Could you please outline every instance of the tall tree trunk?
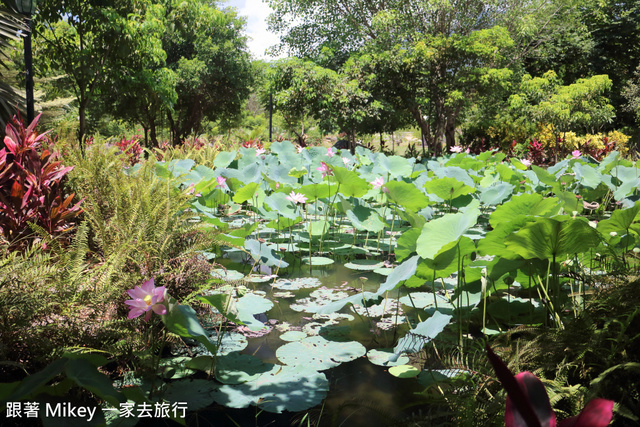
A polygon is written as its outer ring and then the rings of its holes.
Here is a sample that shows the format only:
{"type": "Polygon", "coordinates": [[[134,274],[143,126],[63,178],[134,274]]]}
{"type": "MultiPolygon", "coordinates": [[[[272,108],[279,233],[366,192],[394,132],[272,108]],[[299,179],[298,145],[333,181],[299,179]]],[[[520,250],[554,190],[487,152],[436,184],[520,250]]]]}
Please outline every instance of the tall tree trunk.
{"type": "Polygon", "coordinates": [[[158,147],[159,145],[157,138],[157,134],[156,127],[155,119],[154,117],[150,117],[149,119],[150,137],[151,142],[153,147],[158,147]]]}
{"type": "Polygon", "coordinates": [[[423,151],[423,157],[426,157],[428,150],[425,149],[425,142],[428,145],[431,138],[431,131],[429,123],[425,120],[423,115],[419,107],[417,105],[409,107],[409,111],[421,130],[423,151]]]}

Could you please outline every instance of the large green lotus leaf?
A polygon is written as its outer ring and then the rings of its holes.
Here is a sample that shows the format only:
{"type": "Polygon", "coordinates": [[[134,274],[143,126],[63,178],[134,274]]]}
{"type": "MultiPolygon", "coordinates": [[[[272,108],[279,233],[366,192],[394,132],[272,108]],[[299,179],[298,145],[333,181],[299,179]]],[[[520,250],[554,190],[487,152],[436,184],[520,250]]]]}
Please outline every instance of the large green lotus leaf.
{"type": "Polygon", "coordinates": [[[361,259],[363,260],[354,260],[345,264],[344,263],[344,267],[354,270],[367,271],[371,271],[383,266],[383,262],[375,260],[361,259]]]}
{"type": "Polygon", "coordinates": [[[216,208],[220,205],[226,204],[230,199],[229,195],[217,188],[212,191],[197,198],[197,202],[201,205],[208,208],[216,208]]]}
{"type": "Polygon", "coordinates": [[[176,177],[187,174],[191,169],[196,164],[194,160],[190,159],[184,159],[176,160],[178,159],[170,161],[167,165],[167,169],[172,172],[173,176],[176,177]]]}
{"type": "Polygon", "coordinates": [[[583,204],[583,200],[574,193],[570,191],[559,191],[554,195],[562,202],[564,212],[567,214],[573,215],[573,213],[579,214],[584,210],[583,204]]]}
{"type": "Polygon", "coordinates": [[[578,219],[570,219],[563,221],[547,218],[538,218],[535,222],[527,224],[517,233],[509,235],[505,240],[506,250],[516,253],[526,259],[548,259],[569,254],[584,253],[597,246],[600,242],[600,237],[595,229],[589,226],[588,222],[578,219]]]}
{"type": "Polygon", "coordinates": [[[374,170],[374,174],[378,169],[381,175],[385,175],[388,173],[393,177],[402,177],[409,176],[412,172],[412,166],[407,159],[399,156],[387,156],[381,153],[377,157],[377,159],[374,170]]]}
{"type": "Polygon", "coordinates": [[[509,201],[497,207],[491,215],[489,219],[490,225],[494,228],[503,223],[511,221],[515,217],[520,215],[543,216],[551,216],[557,213],[561,207],[556,198],[545,198],[541,195],[536,193],[534,194],[524,194],[512,197],[509,201]]]}
{"type": "Polygon", "coordinates": [[[446,166],[448,167],[439,168],[435,170],[435,175],[439,178],[444,178],[446,177],[453,178],[465,184],[470,187],[475,188],[475,183],[474,181],[466,170],[456,166],[446,166]]]}
{"type": "Polygon", "coordinates": [[[614,211],[609,219],[598,222],[597,226],[597,230],[603,234],[608,234],[611,232],[615,232],[623,235],[638,218],[640,211],[640,202],[637,202],[633,207],[625,209],[619,209],[614,211]]]}
{"type": "Polygon", "coordinates": [[[296,412],[308,409],[321,403],[326,396],[329,387],[329,383],[325,375],[309,368],[304,366],[285,366],[275,365],[270,371],[259,376],[256,380],[241,384],[233,385],[224,385],[210,394],[215,401],[224,406],[232,408],[245,408],[251,405],[256,405],[269,412],[280,413],[284,411],[296,412]]]}
{"type": "Polygon", "coordinates": [[[288,331],[282,334],[281,334],[279,338],[284,341],[289,342],[295,341],[299,341],[307,337],[307,334],[301,331],[288,331]]]}
{"type": "Polygon", "coordinates": [[[237,203],[242,203],[254,197],[258,188],[260,184],[256,182],[252,182],[243,187],[238,190],[232,198],[233,201],[237,203]]]}
{"type": "Polygon", "coordinates": [[[391,362],[396,362],[402,353],[416,353],[420,351],[425,344],[435,338],[450,322],[452,316],[443,314],[436,310],[433,315],[428,319],[420,323],[414,328],[409,331],[404,337],[400,339],[398,343],[394,348],[394,353],[389,360],[391,362]]]}
{"type": "Polygon", "coordinates": [[[234,178],[241,182],[246,184],[252,182],[260,182],[263,180],[262,173],[263,167],[261,164],[253,162],[246,166],[240,169],[226,169],[226,176],[229,178],[234,178]]]}
{"type": "Polygon", "coordinates": [[[640,172],[637,167],[629,166],[617,166],[610,171],[610,175],[615,177],[624,183],[627,182],[635,182],[639,178],[640,172]]]}
{"type": "Polygon", "coordinates": [[[227,168],[236,157],[237,153],[235,150],[233,150],[229,152],[223,151],[218,153],[215,158],[213,163],[216,168],[227,168]]]}
{"type": "Polygon", "coordinates": [[[276,254],[276,250],[278,250],[278,245],[262,243],[257,240],[250,239],[244,242],[244,247],[248,250],[255,261],[258,261],[267,266],[286,268],[289,264],[276,254]]]}
{"type": "Polygon", "coordinates": [[[301,166],[302,167],[294,167],[289,170],[288,175],[289,176],[297,179],[307,175],[308,171],[307,169],[301,166]]]}
{"type": "Polygon", "coordinates": [[[637,178],[631,181],[625,181],[613,191],[613,196],[615,200],[619,201],[625,198],[633,193],[637,191],[637,190],[640,185],[640,178],[637,178]]]}
{"type": "Polygon", "coordinates": [[[423,258],[434,259],[439,253],[447,250],[456,245],[458,241],[467,231],[476,224],[479,212],[475,209],[471,209],[463,213],[447,214],[440,218],[430,221],[425,224],[417,241],[417,253],[423,258]]]}
{"type": "Polygon", "coordinates": [[[475,192],[475,188],[467,185],[454,178],[446,177],[442,178],[437,178],[426,182],[424,187],[428,193],[434,194],[446,201],[454,199],[460,196],[470,194],[475,192]]]}
{"type": "Polygon", "coordinates": [[[387,195],[391,201],[404,208],[416,212],[428,206],[430,202],[428,198],[414,185],[403,181],[390,181],[385,186],[388,191],[387,195]]]}
{"type": "Polygon", "coordinates": [[[541,182],[546,185],[552,187],[556,186],[559,183],[555,175],[540,167],[532,164],[531,168],[541,182]]]}
{"type": "Polygon", "coordinates": [[[487,307],[487,313],[496,319],[506,321],[512,321],[519,316],[529,316],[535,310],[536,305],[527,300],[512,297],[509,299],[503,297],[498,300],[490,303],[487,307]]]}
{"type": "Polygon", "coordinates": [[[400,378],[413,378],[419,375],[420,371],[421,370],[411,365],[398,365],[390,368],[389,373],[394,376],[400,378]]]}
{"type": "Polygon", "coordinates": [[[602,175],[593,167],[579,163],[575,163],[573,166],[573,172],[575,172],[575,178],[582,186],[587,187],[594,189],[602,182],[602,175]]]}
{"type": "Polygon", "coordinates": [[[318,221],[310,221],[307,225],[307,230],[310,236],[321,236],[327,233],[329,229],[329,222],[324,220],[318,221]]]}
{"type": "Polygon", "coordinates": [[[210,341],[206,332],[200,323],[194,309],[187,305],[179,305],[172,297],[167,305],[167,314],[161,317],[163,322],[169,331],[186,338],[192,338],[203,344],[206,349],[215,354],[218,349],[216,345],[210,341]]]}
{"type": "Polygon", "coordinates": [[[334,167],[333,171],[335,179],[339,184],[339,192],[345,196],[362,197],[368,192],[369,184],[354,171],[351,171],[345,168],[339,167],[334,167]]]}
{"type": "Polygon", "coordinates": [[[434,299],[434,294],[431,292],[412,292],[407,295],[400,298],[399,301],[406,306],[421,309],[434,306],[436,301],[439,309],[453,309],[454,307],[447,298],[437,293],[434,299]]]}
{"type": "Polygon", "coordinates": [[[252,331],[259,331],[265,328],[264,324],[256,319],[253,315],[267,312],[274,306],[273,302],[261,296],[253,294],[247,294],[237,300],[236,307],[238,314],[238,318],[252,331]]]}
{"type": "Polygon", "coordinates": [[[218,388],[218,384],[210,380],[198,379],[191,379],[187,380],[181,380],[172,382],[168,385],[163,397],[166,401],[173,402],[186,402],[188,409],[196,411],[202,409],[212,404],[215,401],[211,394],[218,388]]]}
{"type": "Polygon", "coordinates": [[[298,217],[296,207],[291,201],[287,200],[287,194],[279,192],[275,192],[268,196],[264,199],[264,203],[270,208],[284,217],[294,220],[298,217]]]}
{"type": "MultiPolygon", "coordinates": [[[[417,267],[416,273],[418,277],[431,281],[435,278],[444,278],[448,277],[453,273],[458,271],[458,256],[462,259],[468,255],[476,251],[476,247],[473,241],[467,237],[462,236],[456,245],[446,250],[441,252],[433,259],[425,259],[420,262],[417,267]]],[[[408,285],[408,287],[413,287],[408,285]]]]}
{"type": "Polygon", "coordinates": [[[347,342],[341,342],[329,341],[320,336],[313,336],[301,340],[288,343],[278,348],[276,352],[276,357],[285,364],[291,366],[304,366],[319,371],[329,369],[338,366],[342,363],[351,361],[365,354],[366,350],[363,345],[355,341],[347,342]]]}
{"type": "Polygon", "coordinates": [[[268,364],[257,358],[251,355],[233,352],[225,356],[218,357],[215,366],[215,379],[224,384],[240,384],[255,380],[262,374],[270,371],[274,365],[268,364]]]}
{"type": "Polygon", "coordinates": [[[377,294],[380,295],[395,288],[399,283],[407,280],[415,274],[418,262],[420,257],[416,255],[406,260],[396,267],[393,270],[387,277],[386,281],[380,285],[377,294]]]}
{"type": "Polygon", "coordinates": [[[332,259],[327,257],[313,256],[312,257],[306,256],[301,259],[304,264],[310,264],[313,266],[325,266],[330,265],[335,263],[336,262],[332,259]]]}
{"type": "MultiPolygon", "coordinates": [[[[199,165],[195,168],[182,176],[181,183],[186,185],[203,183],[212,184],[215,180],[216,175],[215,171],[203,165],[199,165]]],[[[195,187],[195,193],[202,192],[199,188],[195,187]]]]}
{"type": "Polygon", "coordinates": [[[384,228],[385,224],[381,221],[380,217],[376,211],[370,208],[361,205],[357,205],[353,209],[346,212],[347,217],[355,228],[361,231],[367,231],[375,233],[379,232],[384,228]]]}
{"type": "Polygon", "coordinates": [[[331,185],[331,186],[327,183],[322,183],[320,184],[311,184],[300,187],[297,191],[305,195],[309,200],[307,201],[311,202],[315,200],[315,199],[328,198],[334,195],[337,189],[337,185],[331,185]]]}
{"type": "Polygon", "coordinates": [[[244,278],[243,274],[235,270],[226,270],[221,268],[219,269],[213,269],[210,271],[210,275],[217,279],[228,281],[236,281],[240,280],[244,278]]]}
{"type": "Polygon", "coordinates": [[[492,230],[487,233],[484,238],[478,242],[478,252],[482,255],[497,256],[510,259],[516,259],[520,257],[516,254],[507,250],[504,244],[504,239],[512,233],[520,229],[527,223],[535,221],[535,217],[523,215],[517,215],[508,221],[502,222],[492,230]]]}
{"type": "Polygon", "coordinates": [[[396,258],[397,261],[402,261],[416,251],[417,244],[417,240],[420,235],[422,229],[422,225],[421,227],[414,227],[408,230],[404,231],[400,237],[398,238],[397,243],[395,250],[396,258]]]}
{"type": "Polygon", "coordinates": [[[237,317],[236,300],[233,296],[228,293],[220,293],[211,295],[203,296],[199,296],[198,299],[211,305],[221,314],[226,317],[230,321],[236,323],[242,323],[242,321],[237,317]]]}
{"type": "Polygon", "coordinates": [[[400,357],[396,362],[389,362],[389,358],[393,355],[393,350],[389,348],[382,348],[380,349],[372,349],[368,351],[366,355],[370,362],[376,365],[381,366],[395,366],[407,364],[409,362],[409,358],[404,355],[400,357]]]}
{"type": "Polygon", "coordinates": [[[488,205],[498,205],[511,196],[515,187],[508,183],[500,183],[492,186],[483,190],[480,196],[480,200],[483,204],[488,205]]]}

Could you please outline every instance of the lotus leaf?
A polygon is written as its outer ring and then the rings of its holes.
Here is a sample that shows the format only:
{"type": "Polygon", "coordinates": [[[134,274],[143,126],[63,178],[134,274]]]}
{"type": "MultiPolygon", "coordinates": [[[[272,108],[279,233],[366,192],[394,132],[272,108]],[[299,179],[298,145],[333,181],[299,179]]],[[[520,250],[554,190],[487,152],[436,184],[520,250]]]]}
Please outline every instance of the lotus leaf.
{"type": "Polygon", "coordinates": [[[374,270],[383,266],[383,262],[375,260],[363,259],[361,260],[354,260],[345,264],[344,263],[344,267],[354,270],[365,271],[370,271],[374,270]]]}
{"type": "Polygon", "coordinates": [[[389,368],[389,373],[394,376],[400,378],[412,378],[417,376],[420,374],[420,370],[414,366],[408,365],[396,365],[389,368]]]}
{"type": "Polygon", "coordinates": [[[377,212],[373,209],[359,205],[346,212],[347,217],[355,228],[361,231],[368,231],[376,233],[382,230],[385,226],[377,212]]]}
{"type": "Polygon", "coordinates": [[[395,300],[387,301],[389,300],[384,300],[379,304],[373,305],[366,307],[359,304],[352,304],[352,310],[354,310],[361,316],[368,316],[374,318],[393,315],[394,317],[397,313],[398,316],[404,314],[399,302],[395,300]]]}
{"type": "Polygon", "coordinates": [[[355,341],[347,342],[339,342],[329,341],[322,337],[318,336],[314,336],[286,344],[278,348],[276,355],[278,359],[287,365],[292,366],[305,366],[319,371],[329,369],[362,356],[366,353],[365,347],[361,344],[355,341]]]}
{"type": "Polygon", "coordinates": [[[170,402],[186,402],[189,410],[197,411],[210,405],[215,401],[211,394],[219,387],[216,383],[212,381],[201,379],[189,379],[176,381],[169,383],[164,394],[164,399],[170,402]]]}
{"type": "Polygon", "coordinates": [[[271,286],[278,289],[291,291],[306,288],[314,288],[320,286],[321,284],[320,280],[316,278],[312,277],[305,277],[307,278],[285,279],[280,279],[275,282],[271,284],[271,286]]]}
{"type": "Polygon", "coordinates": [[[557,213],[561,207],[556,198],[544,198],[539,194],[523,194],[521,195],[512,197],[509,201],[497,207],[495,211],[491,214],[489,221],[492,227],[495,228],[501,224],[511,221],[514,218],[521,215],[542,216],[551,216],[557,213]]]}
{"type": "Polygon", "coordinates": [[[585,221],[578,219],[571,219],[563,221],[549,218],[538,218],[535,222],[529,223],[516,233],[508,236],[504,242],[507,250],[517,254],[526,259],[548,259],[569,254],[584,253],[597,246],[600,242],[600,238],[597,232],[585,221]]]}
{"type": "Polygon", "coordinates": [[[232,199],[235,203],[242,203],[253,198],[258,190],[259,185],[260,184],[256,182],[252,182],[237,190],[232,199]]]}
{"type": "MultiPolygon", "coordinates": [[[[229,354],[233,352],[239,352],[243,350],[248,346],[248,342],[246,337],[240,333],[234,332],[229,333],[224,333],[221,340],[219,341],[219,345],[217,355],[220,356],[224,356],[229,354]]],[[[218,338],[216,334],[215,334],[210,338],[214,341],[218,342],[218,338]]]]}
{"type": "Polygon", "coordinates": [[[425,224],[417,241],[417,252],[420,257],[425,258],[433,259],[439,254],[451,248],[456,245],[461,237],[466,233],[468,229],[475,225],[477,221],[478,213],[476,210],[470,210],[464,213],[448,214],[440,218],[431,221],[425,224]]]}
{"type": "Polygon", "coordinates": [[[381,284],[377,292],[380,295],[395,288],[399,283],[407,280],[415,274],[418,262],[420,257],[416,255],[406,260],[401,264],[393,269],[387,278],[385,282],[381,284]]]}
{"type": "MultiPolygon", "coordinates": [[[[407,295],[400,298],[399,302],[407,306],[421,309],[435,305],[434,301],[434,297],[433,293],[421,292],[412,292],[407,295]]],[[[454,308],[447,297],[437,294],[438,308],[454,308]]]]}
{"type": "Polygon", "coordinates": [[[318,266],[324,266],[333,264],[335,262],[333,259],[325,257],[313,257],[315,256],[310,257],[306,256],[308,257],[302,257],[302,262],[306,264],[310,264],[317,267],[318,266]]]}
{"type": "Polygon", "coordinates": [[[286,268],[289,264],[278,255],[276,255],[276,250],[279,250],[279,245],[262,243],[256,240],[246,240],[244,243],[245,248],[250,252],[255,261],[259,261],[264,265],[274,267],[286,268]]]}
{"type": "Polygon", "coordinates": [[[243,274],[239,272],[234,270],[212,269],[210,273],[214,278],[221,279],[227,281],[236,281],[240,280],[244,278],[243,274]]]}
{"type": "Polygon", "coordinates": [[[228,167],[231,163],[236,157],[237,152],[234,150],[228,152],[224,151],[219,152],[216,156],[213,163],[215,167],[219,169],[228,167]]]}
{"type": "Polygon", "coordinates": [[[270,371],[259,376],[256,380],[241,384],[233,385],[224,385],[210,395],[220,404],[232,408],[245,408],[251,405],[256,405],[269,412],[280,413],[285,410],[293,412],[306,410],[322,402],[329,388],[329,384],[325,375],[309,368],[304,366],[285,366],[275,365],[270,371]]]}
{"type": "Polygon", "coordinates": [[[460,196],[469,194],[475,192],[475,187],[471,187],[462,182],[459,181],[454,178],[446,177],[442,178],[438,178],[428,181],[424,186],[427,192],[435,195],[446,201],[454,199],[460,196]]]}
{"type": "Polygon", "coordinates": [[[416,212],[427,207],[430,203],[429,199],[414,185],[403,181],[390,181],[384,186],[389,190],[387,194],[390,200],[406,209],[416,212]]]}
{"type": "Polygon", "coordinates": [[[361,197],[365,195],[369,188],[369,184],[354,171],[350,171],[345,168],[338,167],[334,167],[333,172],[336,180],[339,184],[339,192],[346,196],[361,197]]]}
{"type": "Polygon", "coordinates": [[[420,351],[425,344],[436,337],[449,323],[452,317],[451,315],[446,315],[439,312],[435,311],[433,315],[428,319],[420,323],[414,328],[409,331],[398,343],[394,349],[394,354],[388,359],[392,362],[397,361],[402,353],[416,353],[420,351]]]}
{"type": "Polygon", "coordinates": [[[291,304],[290,308],[295,311],[303,311],[311,313],[317,313],[322,308],[331,302],[343,299],[349,296],[347,292],[330,289],[319,289],[312,292],[308,298],[304,298],[298,299],[295,303],[291,304]]]}
{"type": "Polygon", "coordinates": [[[257,358],[251,355],[234,352],[224,356],[218,357],[215,366],[215,379],[224,384],[240,384],[255,380],[262,374],[268,372],[273,368],[273,364],[268,364],[257,358]]]}
{"type": "Polygon", "coordinates": [[[280,339],[284,341],[290,342],[295,341],[299,341],[307,337],[307,334],[301,331],[288,331],[280,335],[280,339]]]}
{"type": "Polygon", "coordinates": [[[376,365],[381,366],[395,366],[407,364],[409,362],[409,358],[405,355],[400,356],[397,361],[393,362],[389,362],[389,358],[394,355],[392,349],[384,348],[378,349],[372,349],[368,351],[366,355],[370,362],[376,365]]]}
{"type": "Polygon", "coordinates": [[[482,191],[480,196],[480,200],[483,204],[488,205],[497,205],[501,203],[506,199],[510,197],[515,187],[508,183],[501,183],[496,185],[491,186],[482,191]]]}

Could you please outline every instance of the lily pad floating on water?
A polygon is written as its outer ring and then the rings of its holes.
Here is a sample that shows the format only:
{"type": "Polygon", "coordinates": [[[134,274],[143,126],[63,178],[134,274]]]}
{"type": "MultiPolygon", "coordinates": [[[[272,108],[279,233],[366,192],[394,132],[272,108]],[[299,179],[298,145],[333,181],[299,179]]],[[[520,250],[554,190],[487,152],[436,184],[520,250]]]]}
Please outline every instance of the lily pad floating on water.
{"type": "Polygon", "coordinates": [[[236,270],[212,269],[210,273],[213,277],[227,281],[236,281],[244,279],[244,275],[236,270]]]}
{"type": "Polygon", "coordinates": [[[269,412],[280,413],[285,410],[293,412],[302,411],[321,403],[329,388],[329,382],[324,374],[303,366],[287,366],[275,365],[270,371],[260,375],[256,380],[236,385],[224,385],[211,393],[214,400],[222,405],[233,408],[245,408],[251,405],[255,405],[269,412]]]}
{"type": "Polygon", "coordinates": [[[404,365],[409,362],[409,358],[405,355],[401,355],[396,362],[390,362],[389,359],[393,354],[393,350],[386,348],[382,348],[380,349],[372,349],[368,351],[366,355],[370,362],[376,365],[381,366],[393,366],[404,365]]]}
{"type": "Polygon", "coordinates": [[[400,303],[394,300],[392,301],[383,301],[379,304],[372,305],[368,307],[365,307],[359,304],[353,304],[352,308],[361,316],[378,317],[396,315],[397,312],[400,315],[404,313],[400,305],[400,303]]]}
{"type": "MultiPolygon", "coordinates": [[[[421,292],[413,292],[409,295],[404,296],[399,299],[400,303],[401,303],[409,307],[414,307],[419,309],[423,309],[431,306],[435,306],[434,296],[433,293],[421,292]]],[[[438,308],[448,308],[452,309],[454,308],[447,298],[441,295],[437,294],[437,300],[438,308]]]]}
{"type": "Polygon", "coordinates": [[[389,369],[389,373],[396,377],[401,378],[411,378],[415,377],[419,375],[421,371],[417,368],[413,366],[409,365],[397,365],[399,366],[394,366],[389,369]]]}
{"type": "Polygon", "coordinates": [[[273,365],[264,363],[263,361],[251,355],[234,352],[218,358],[215,367],[215,379],[224,384],[240,384],[255,380],[262,374],[268,372],[272,369],[273,365]]]}
{"type": "Polygon", "coordinates": [[[388,276],[394,269],[395,268],[383,267],[379,267],[381,268],[376,268],[373,272],[384,276],[388,276]]]}
{"type": "MultiPolygon", "coordinates": [[[[223,336],[218,348],[218,355],[223,356],[227,355],[232,352],[245,350],[244,349],[248,346],[248,342],[246,337],[239,333],[232,332],[230,333],[225,333],[223,336]]],[[[211,337],[211,341],[217,343],[217,335],[215,334],[211,337]]]]}
{"type": "Polygon", "coordinates": [[[364,271],[372,271],[379,268],[383,267],[384,265],[382,261],[363,259],[365,260],[354,260],[345,264],[344,263],[344,267],[355,270],[364,271]]]}
{"type": "Polygon", "coordinates": [[[304,298],[298,299],[295,304],[291,304],[290,308],[295,311],[302,312],[317,313],[318,310],[331,302],[346,298],[350,295],[345,292],[332,289],[319,289],[312,292],[308,298],[304,298]]]}
{"type": "Polygon", "coordinates": [[[276,357],[285,364],[291,366],[305,366],[317,370],[325,370],[338,366],[342,363],[351,361],[365,354],[366,350],[363,345],[355,341],[345,342],[339,342],[329,341],[322,337],[318,336],[314,336],[286,344],[277,349],[276,353],[276,357]]]}
{"type": "Polygon", "coordinates": [[[308,257],[308,256],[302,258],[302,262],[306,264],[310,264],[314,266],[321,266],[330,265],[334,263],[334,260],[330,258],[324,257],[308,257]]]}
{"type": "Polygon", "coordinates": [[[288,331],[280,335],[280,339],[288,342],[299,341],[307,337],[307,334],[301,331],[288,331]]]}
{"type": "Polygon", "coordinates": [[[291,291],[297,290],[305,288],[314,288],[319,286],[322,284],[320,280],[316,278],[312,277],[303,277],[305,278],[287,279],[280,279],[271,284],[272,287],[282,290],[291,291]]]}
{"type": "Polygon", "coordinates": [[[202,379],[194,379],[190,380],[181,380],[172,382],[168,385],[164,395],[165,399],[171,402],[186,402],[190,411],[195,411],[211,405],[214,401],[212,394],[218,386],[215,382],[202,379]]]}

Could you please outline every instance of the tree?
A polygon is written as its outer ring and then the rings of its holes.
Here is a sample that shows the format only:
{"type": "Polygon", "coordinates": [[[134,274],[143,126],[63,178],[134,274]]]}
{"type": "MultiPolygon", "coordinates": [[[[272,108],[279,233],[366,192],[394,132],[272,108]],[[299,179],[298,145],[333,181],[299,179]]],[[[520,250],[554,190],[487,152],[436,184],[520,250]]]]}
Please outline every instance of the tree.
{"type": "Polygon", "coordinates": [[[432,145],[438,147],[443,136],[448,147],[455,143],[456,130],[467,108],[493,84],[502,84],[509,76],[508,66],[513,65],[513,57],[522,58],[531,48],[530,38],[544,30],[544,25],[532,31],[522,31],[532,21],[543,24],[549,11],[556,7],[551,0],[515,0],[500,2],[469,0],[356,1],[352,0],[271,0],[270,5],[275,11],[269,20],[271,29],[282,34],[281,49],[288,48],[292,54],[312,57],[328,46],[339,57],[367,54],[371,59],[367,71],[378,88],[370,91],[376,100],[407,111],[432,145]]]}
{"type": "Polygon", "coordinates": [[[64,72],[66,80],[73,89],[79,109],[79,121],[78,138],[81,143],[86,133],[87,111],[90,103],[98,93],[107,91],[117,75],[125,75],[137,66],[147,61],[154,62],[161,61],[163,52],[160,48],[159,27],[152,25],[145,19],[149,13],[143,10],[156,10],[148,0],[116,0],[106,3],[100,0],[67,0],[63,2],[44,2],[39,5],[39,13],[36,18],[36,30],[38,62],[41,65],[45,63],[64,72]]]}
{"type": "Polygon", "coordinates": [[[178,143],[190,134],[200,132],[203,120],[215,120],[236,116],[241,113],[244,103],[249,96],[253,77],[250,59],[246,44],[246,38],[241,34],[245,23],[230,10],[220,11],[201,1],[163,0],[166,22],[169,23],[162,39],[163,48],[167,55],[166,66],[175,74],[175,90],[177,97],[172,109],[167,110],[174,143],[178,143]]]}

